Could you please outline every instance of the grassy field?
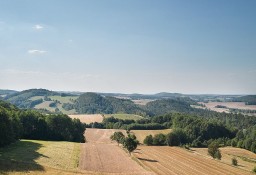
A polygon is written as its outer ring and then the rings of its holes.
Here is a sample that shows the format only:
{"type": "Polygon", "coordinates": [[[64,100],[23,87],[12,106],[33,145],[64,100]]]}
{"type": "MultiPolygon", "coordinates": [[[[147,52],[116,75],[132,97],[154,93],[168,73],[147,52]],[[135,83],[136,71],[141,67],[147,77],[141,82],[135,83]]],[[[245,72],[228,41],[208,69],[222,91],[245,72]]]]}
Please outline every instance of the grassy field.
{"type": "Polygon", "coordinates": [[[143,143],[143,141],[145,138],[147,136],[151,134],[153,136],[157,134],[163,133],[161,134],[167,134],[171,132],[173,130],[169,129],[164,129],[162,130],[131,130],[131,134],[132,133],[136,136],[138,141],[141,143],[143,143]]]}
{"type": "Polygon", "coordinates": [[[40,173],[38,172],[44,173],[47,169],[53,171],[57,172],[61,170],[67,171],[76,171],[78,168],[80,156],[80,143],[66,142],[43,141],[33,140],[22,140],[17,142],[6,147],[0,149],[0,174],[22,174],[32,172],[36,174],[35,172],[40,173]]]}
{"type": "Polygon", "coordinates": [[[52,112],[56,111],[55,110],[55,108],[53,107],[48,106],[53,102],[51,101],[45,101],[35,106],[36,109],[46,109],[52,112]]]}
{"type": "Polygon", "coordinates": [[[73,103],[72,100],[75,100],[79,97],[77,96],[69,96],[65,97],[57,96],[49,96],[50,99],[54,101],[54,100],[61,101],[59,102],[63,104],[64,103],[73,103]]]}
{"type": "Polygon", "coordinates": [[[123,120],[127,119],[136,120],[143,119],[143,117],[138,115],[132,114],[104,114],[104,117],[108,118],[112,116],[115,118],[119,119],[123,119],[123,120]]]}

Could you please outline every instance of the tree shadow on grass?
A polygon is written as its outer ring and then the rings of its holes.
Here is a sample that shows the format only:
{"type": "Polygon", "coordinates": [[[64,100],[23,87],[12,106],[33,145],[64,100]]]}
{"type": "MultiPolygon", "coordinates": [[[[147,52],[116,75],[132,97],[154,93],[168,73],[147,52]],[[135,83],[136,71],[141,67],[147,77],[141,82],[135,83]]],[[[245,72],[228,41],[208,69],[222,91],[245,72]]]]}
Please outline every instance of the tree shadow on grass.
{"type": "Polygon", "coordinates": [[[44,168],[35,161],[37,159],[42,156],[45,157],[45,156],[37,152],[43,145],[39,143],[32,141],[27,140],[23,140],[21,141],[17,141],[17,142],[3,148],[0,148],[0,174],[5,174],[5,172],[11,172],[9,171],[16,172],[20,172],[39,171],[44,171],[44,168]]]}

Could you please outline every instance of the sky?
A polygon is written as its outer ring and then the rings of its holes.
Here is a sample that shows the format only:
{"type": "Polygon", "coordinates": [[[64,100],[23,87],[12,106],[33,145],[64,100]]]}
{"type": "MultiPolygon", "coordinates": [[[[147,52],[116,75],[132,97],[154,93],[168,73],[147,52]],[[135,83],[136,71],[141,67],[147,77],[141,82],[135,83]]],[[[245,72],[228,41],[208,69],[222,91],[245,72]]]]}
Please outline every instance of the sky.
{"type": "Polygon", "coordinates": [[[172,92],[190,94],[256,94],[256,0],[192,0],[68,0],[0,0],[0,89],[24,90],[34,88],[43,88],[60,91],[105,92],[134,93],[150,94],[160,92],[172,92]]]}

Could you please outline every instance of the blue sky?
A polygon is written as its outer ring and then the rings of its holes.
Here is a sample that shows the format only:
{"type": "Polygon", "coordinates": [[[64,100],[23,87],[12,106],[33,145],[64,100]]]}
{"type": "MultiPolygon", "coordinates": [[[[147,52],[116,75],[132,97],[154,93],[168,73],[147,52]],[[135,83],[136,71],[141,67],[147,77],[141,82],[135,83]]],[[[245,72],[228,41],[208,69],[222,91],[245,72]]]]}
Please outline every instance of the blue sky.
{"type": "Polygon", "coordinates": [[[35,1],[29,0],[1,0],[0,5],[0,89],[11,89],[22,90],[32,88],[45,88],[53,90],[106,92],[141,93],[172,92],[188,93],[241,94],[256,94],[256,1],[218,0],[213,1],[207,0],[122,0],[93,0],[89,1],[85,0],[39,0],[35,1]]]}

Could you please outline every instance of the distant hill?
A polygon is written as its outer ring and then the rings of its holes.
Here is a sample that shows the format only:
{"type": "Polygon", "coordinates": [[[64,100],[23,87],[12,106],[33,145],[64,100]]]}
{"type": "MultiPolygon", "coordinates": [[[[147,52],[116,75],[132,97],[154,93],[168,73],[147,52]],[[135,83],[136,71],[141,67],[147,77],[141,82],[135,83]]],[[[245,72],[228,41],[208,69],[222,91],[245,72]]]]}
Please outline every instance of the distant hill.
{"type": "Polygon", "coordinates": [[[44,89],[31,89],[19,92],[10,90],[0,90],[5,95],[0,97],[4,100],[9,102],[22,109],[35,109],[45,113],[53,113],[76,114],[95,114],[100,113],[109,114],[118,113],[137,114],[143,116],[150,116],[161,115],[172,112],[189,113],[204,113],[204,110],[201,110],[193,108],[189,105],[197,105],[196,101],[206,100],[217,101],[242,101],[249,105],[252,104],[256,104],[256,95],[241,96],[235,95],[186,95],[178,93],[171,93],[163,92],[151,95],[139,94],[104,93],[94,93],[90,92],[81,94],[78,92],[62,92],[64,91],[57,92],[44,89]],[[141,105],[135,104],[136,99],[147,99],[149,103],[141,105]]]}
{"type": "Polygon", "coordinates": [[[120,113],[137,114],[141,114],[146,112],[138,106],[134,104],[131,100],[121,99],[116,98],[107,96],[108,97],[104,97],[98,94],[94,93],[85,93],[81,95],[80,95],[78,99],[75,101],[74,106],[75,110],[79,113],[86,113],[90,114],[103,113],[107,114],[120,113]]]}
{"type": "Polygon", "coordinates": [[[6,90],[0,89],[0,96],[4,96],[18,92],[19,91],[10,90],[6,90]]]}
{"type": "Polygon", "coordinates": [[[187,112],[193,111],[193,109],[190,105],[195,103],[195,102],[188,98],[178,98],[174,99],[163,99],[150,102],[146,104],[145,109],[150,112],[150,115],[163,115],[167,113],[174,112],[189,113],[187,112]]]}
{"type": "Polygon", "coordinates": [[[31,90],[27,90],[10,94],[5,97],[4,100],[8,101],[20,108],[32,108],[37,104],[41,103],[43,101],[41,100],[37,101],[33,100],[30,100],[31,97],[38,96],[43,96],[58,95],[58,93],[44,89],[29,89],[31,90]]]}
{"type": "Polygon", "coordinates": [[[256,95],[247,95],[245,96],[239,97],[234,99],[233,101],[241,102],[245,102],[246,105],[256,105],[256,95]]]}

